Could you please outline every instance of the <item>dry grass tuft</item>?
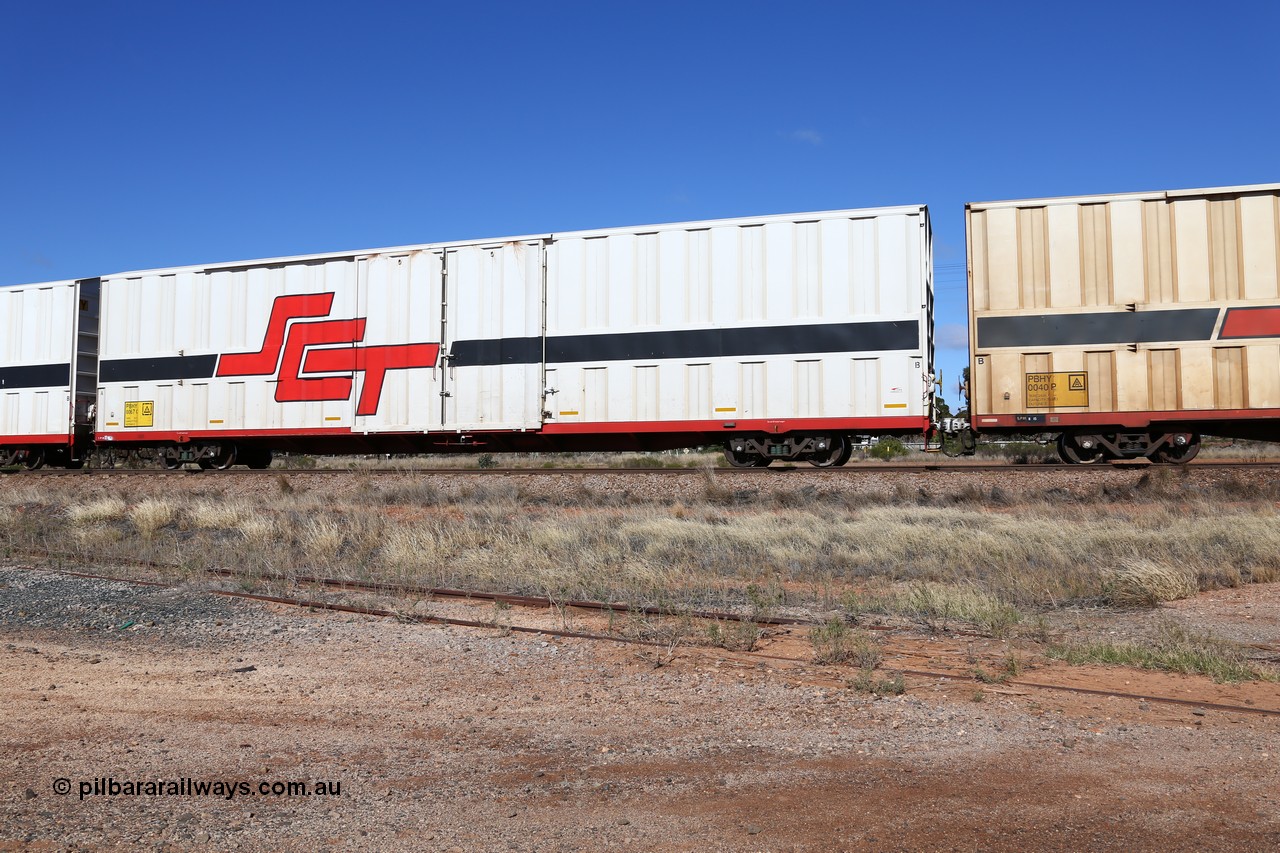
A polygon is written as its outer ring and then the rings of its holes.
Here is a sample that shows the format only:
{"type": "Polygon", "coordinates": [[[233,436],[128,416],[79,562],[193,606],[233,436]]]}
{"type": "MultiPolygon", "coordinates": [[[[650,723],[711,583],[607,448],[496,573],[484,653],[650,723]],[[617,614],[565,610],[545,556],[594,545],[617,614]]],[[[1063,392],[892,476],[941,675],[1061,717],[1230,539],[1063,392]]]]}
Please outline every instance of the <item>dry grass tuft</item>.
{"type": "Polygon", "coordinates": [[[115,545],[124,539],[124,531],[118,526],[94,522],[96,523],[83,523],[72,528],[72,534],[77,545],[84,551],[88,553],[97,553],[101,549],[115,545]]]}
{"type": "Polygon", "coordinates": [[[1124,561],[1108,574],[1105,584],[1106,601],[1113,606],[1128,608],[1152,608],[1164,602],[1190,597],[1201,591],[1196,573],[1186,567],[1170,565],[1143,558],[1131,558],[1124,561]]]}
{"type": "Polygon", "coordinates": [[[215,530],[237,530],[243,522],[254,515],[254,507],[246,500],[214,500],[202,499],[194,502],[187,512],[192,524],[197,528],[215,530]]]}
{"type": "Polygon", "coordinates": [[[343,528],[331,518],[319,518],[310,520],[304,527],[301,539],[304,551],[311,560],[321,562],[333,559],[342,549],[345,539],[343,528]]]}
{"type": "Polygon", "coordinates": [[[823,624],[813,627],[810,632],[810,640],[814,650],[814,662],[820,664],[853,664],[864,670],[873,670],[881,663],[883,656],[881,648],[866,631],[852,630],[843,619],[832,619],[823,624]]]}
{"type": "Polygon", "coordinates": [[[873,669],[863,668],[848,683],[849,688],[862,693],[867,693],[878,697],[902,695],[905,691],[906,687],[904,678],[901,672],[894,672],[885,678],[877,678],[873,669]]]}
{"type": "Polygon", "coordinates": [[[753,651],[764,632],[757,623],[747,620],[742,621],[714,622],[707,627],[707,637],[711,645],[733,651],[753,651]]]}
{"type": "Polygon", "coordinates": [[[235,527],[249,545],[255,548],[260,548],[274,543],[277,538],[276,523],[270,516],[256,515],[241,520],[235,527]]]}
{"type": "Polygon", "coordinates": [[[166,501],[151,499],[146,499],[129,509],[129,517],[141,536],[147,540],[153,539],[158,531],[173,521],[176,514],[174,507],[166,501]]]}
{"type": "Polygon", "coordinates": [[[992,637],[1001,638],[1008,636],[1014,626],[1021,621],[1021,613],[1016,607],[985,591],[972,582],[946,583],[919,581],[865,598],[861,606],[871,610],[905,616],[914,619],[930,632],[936,633],[948,631],[954,622],[963,622],[992,637]]]}
{"type": "Polygon", "coordinates": [[[6,480],[5,484],[6,488],[0,490],[0,506],[13,507],[33,503],[39,503],[46,499],[39,488],[28,486],[16,486],[12,484],[12,480],[6,480]]]}
{"type": "Polygon", "coordinates": [[[1129,643],[1091,642],[1050,646],[1047,652],[1050,656],[1075,664],[1095,663],[1128,666],[1173,672],[1206,675],[1219,682],[1232,682],[1258,680],[1275,682],[1278,677],[1274,669],[1253,663],[1242,646],[1210,633],[1193,632],[1176,623],[1164,622],[1158,628],[1157,635],[1149,641],[1129,643]]]}
{"type": "Polygon", "coordinates": [[[401,569],[414,569],[432,566],[438,558],[438,540],[433,530],[423,525],[415,524],[397,526],[389,530],[382,544],[381,555],[383,561],[393,567],[401,569]]]}
{"type": "Polygon", "coordinates": [[[99,522],[122,519],[128,510],[126,503],[118,497],[104,497],[86,504],[73,505],[67,508],[67,517],[74,525],[95,524],[99,522]]]}
{"type": "Polygon", "coordinates": [[[1265,566],[1255,566],[1248,570],[1248,582],[1255,583],[1268,583],[1280,581],[1280,566],[1272,565],[1265,566]]]}

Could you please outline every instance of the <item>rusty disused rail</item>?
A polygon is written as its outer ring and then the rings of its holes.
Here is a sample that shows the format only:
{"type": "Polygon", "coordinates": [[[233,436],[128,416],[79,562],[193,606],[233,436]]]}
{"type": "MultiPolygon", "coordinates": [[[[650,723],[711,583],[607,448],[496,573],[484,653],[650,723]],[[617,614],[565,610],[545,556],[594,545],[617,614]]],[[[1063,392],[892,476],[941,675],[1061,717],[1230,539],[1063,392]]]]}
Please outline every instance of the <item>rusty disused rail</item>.
{"type": "MultiPolygon", "coordinates": [[[[224,597],[280,604],[314,610],[323,610],[396,619],[405,622],[488,629],[570,638],[596,640],[645,645],[661,645],[656,641],[600,634],[505,624],[492,621],[471,620],[423,614],[407,614],[387,609],[241,591],[210,589],[201,592],[224,597]]],[[[63,570],[49,570],[66,576],[166,589],[175,588],[166,583],[63,570]]]]}
{"type": "MultiPolygon", "coordinates": [[[[660,641],[596,633],[503,624],[492,621],[469,620],[422,614],[407,614],[385,609],[298,598],[228,590],[206,590],[208,594],[317,610],[323,610],[395,619],[405,622],[497,630],[573,639],[582,639],[662,648],[669,644],[660,641]]],[[[1005,686],[1143,701],[1202,710],[1280,717],[1280,709],[1209,702],[1177,698],[1017,680],[1008,680],[1005,686]]],[[[171,584],[102,575],[58,570],[60,575],[159,588],[172,588],[171,584]]],[[[750,658],[784,661],[806,667],[813,667],[814,663],[802,659],[759,652],[737,652],[750,658]]],[[[894,669],[898,673],[915,677],[960,681],[956,674],[910,669],[894,669]]]]}
{"type": "Polygon", "coordinates": [[[216,576],[309,584],[333,588],[405,596],[467,599],[498,602],[520,606],[544,608],[568,607],[593,611],[668,617],[688,617],[717,621],[750,621],[764,626],[812,625],[814,620],[788,617],[752,616],[722,611],[704,610],[688,610],[631,604],[624,602],[604,602],[576,599],[561,599],[490,592],[328,578],[305,575],[242,572],[230,569],[210,568],[205,571],[216,576]]]}

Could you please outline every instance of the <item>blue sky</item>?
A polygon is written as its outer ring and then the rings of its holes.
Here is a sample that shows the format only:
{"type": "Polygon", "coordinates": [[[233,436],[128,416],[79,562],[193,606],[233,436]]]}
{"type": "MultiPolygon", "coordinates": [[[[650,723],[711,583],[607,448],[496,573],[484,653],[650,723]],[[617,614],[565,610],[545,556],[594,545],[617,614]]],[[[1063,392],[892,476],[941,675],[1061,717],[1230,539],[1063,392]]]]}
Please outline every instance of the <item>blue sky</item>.
{"type": "Polygon", "coordinates": [[[1280,2],[872,3],[691,2],[504,3],[62,2],[6,4],[0,68],[0,285],[74,277],[131,269],[489,236],[837,208],[928,203],[935,226],[940,363],[951,389],[964,361],[964,202],[1280,181],[1280,2]]]}

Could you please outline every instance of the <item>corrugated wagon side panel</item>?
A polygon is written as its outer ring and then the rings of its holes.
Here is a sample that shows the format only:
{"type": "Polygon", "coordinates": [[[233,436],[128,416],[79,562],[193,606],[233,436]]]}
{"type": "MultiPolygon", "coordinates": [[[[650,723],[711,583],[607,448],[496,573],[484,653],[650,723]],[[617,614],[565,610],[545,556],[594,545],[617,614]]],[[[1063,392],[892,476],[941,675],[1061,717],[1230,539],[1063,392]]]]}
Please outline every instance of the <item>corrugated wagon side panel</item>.
{"type": "MultiPolygon", "coordinates": [[[[97,430],[110,440],[125,441],[157,434],[166,439],[193,434],[298,432],[351,427],[352,397],[296,381],[305,374],[303,336],[314,333],[316,341],[338,346],[350,339],[359,307],[355,263],[350,259],[107,277],[102,286],[103,317],[97,430]],[[148,415],[126,403],[153,404],[148,415]]],[[[351,381],[351,367],[315,375],[351,381]]]]}
{"type": "MultiPolygon", "coordinates": [[[[499,244],[455,248],[446,252],[448,271],[447,338],[456,357],[448,362],[443,426],[455,430],[532,430],[541,424],[543,248],[541,242],[511,242],[499,244]],[[500,347],[498,355],[489,358],[467,359],[461,347],[479,341],[500,347]],[[522,349],[518,354],[509,349],[519,343],[522,349]]],[[[596,291],[580,309],[596,318],[606,316],[615,295],[596,291]]],[[[595,267],[608,263],[601,250],[582,260],[595,267]]]]}
{"type": "Polygon", "coordinates": [[[1243,296],[1245,300],[1272,300],[1280,298],[1280,241],[1275,235],[1280,234],[1280,197],[1263,195],[1241,198],[1240,202],[1243,296]]]}
{"type": "Polygon", "coordinates": [[[968,205],[966,213],[970,274],[971,399],[976,426],[1009,426],[1020,421],[1046,425],[1094,422],[1112,412],[1118,425],[1177,419],[1179,412],[1274,414],[1280,399],[1280,370],[1274,357],[1280,344],[1280,185],[1253,186],[1124,196],[1029,200],[968,205]],[[1047,299],[1041,301],[1041,277],[1048,277],[1047,299]]]}
{"type": "MultiPolygon", "coordinates": [[[[840,419],[838,424],[811,428],[856,430],[859,418],[873,431],[901,421],[904,430],[923,427],[928,414],[931,305],[927,211],[922,206],[776,216],[431,245],[118,274],[103,278],[102,354],[97,427],[102,441],[198,441],[232,434],[240,438],[338,437],[364,433],[523,432],[570,426],[581,432],[704,432],[755,418],[754,430],[786,431],[788,422],[840,419]]],[[[396,437],[397,446],[422,444],[396,437]]]]}
{"type": "Polygon", "coordinates": [[[765,419],[924,418],[926,409],[928,271],[923,210],[882,214],[849,212],[661,227],[649,232],[557,236],[548,247],[547,361],[556,385],[548,400],[549,425],[587,425],[594,422],[725,422],[765,419]],[[875,365],[853,371],[854,359],[875,365]]]}
{"type": "Polygon", "coordinates": [[[55,443],[69,439],[72,429],[71,390],[74,374],[75,323],[77,312],[75,282],[66,281],[0,289],[0,444],[55,443]]]}
{"type": "MultiPolygon", "coordinates": [[[[370,373],[370,355],[356,355],[357,373],[352,391],[358,401],[354,428],[361,432],[424,432],[442,426],[442,371],[438,369],[438,351],[433,355],[429,347],[441,337],[443,251],[386,252],[355,261],[360,303],[355,315],[366,319],[362,346],[375,348],[373,352],[409,344],[419,347],[406,352],[422,356],[410,360],[412,367],[370,373]]],[[[484,306],[488,312],[502,311],[502,301],[489,294],[484,306]]],[[[456,304],[474,306],[480,293],[467,293],[456,304]]],[[[470,391],[476,390],[471,383],[465,383],[470,391]]]]}

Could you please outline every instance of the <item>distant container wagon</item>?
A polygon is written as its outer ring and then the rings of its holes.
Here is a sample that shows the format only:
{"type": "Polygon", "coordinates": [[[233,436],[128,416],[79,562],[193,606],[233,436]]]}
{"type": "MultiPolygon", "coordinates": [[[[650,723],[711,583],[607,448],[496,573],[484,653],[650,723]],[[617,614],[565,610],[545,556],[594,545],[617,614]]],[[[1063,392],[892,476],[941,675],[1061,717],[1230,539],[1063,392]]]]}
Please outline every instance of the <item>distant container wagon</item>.
{"type": "Polygon", "coordinates": [[[965,207],[969,264],[970,403],[972,427],[984,433],[1056,432],[1060,454],[1071,463],[1146,456],[1159,461],[1185,462],[1198,452],[1201,431],[1228,437],[1280,440],[1280,184],[970,204],[965,207]]]}
{"type": "Polygon", "coordinates": [[[62,281],[0,288],[0,465],[23,464],[32,469],[48,461],[76,468],[82,459],[77,450],[91,443],[92,417],[97,367],[98,280],[62,281]]]}
{"type": "Polygon", "coordinates": [[[803,459],[820,466],[844,464],[858,436],[929,432],[933,383],[931,236],[927,208],[914,206],[685,223],[483,240],[123,273],[103,277],[96,429],[98,447],[154,448],[169,468],[191,461],[207,467],[266,466],[272,450],[410,452],[657,449],[722,443],[733,465],[761,466],[773,459],[803,459]]]}

